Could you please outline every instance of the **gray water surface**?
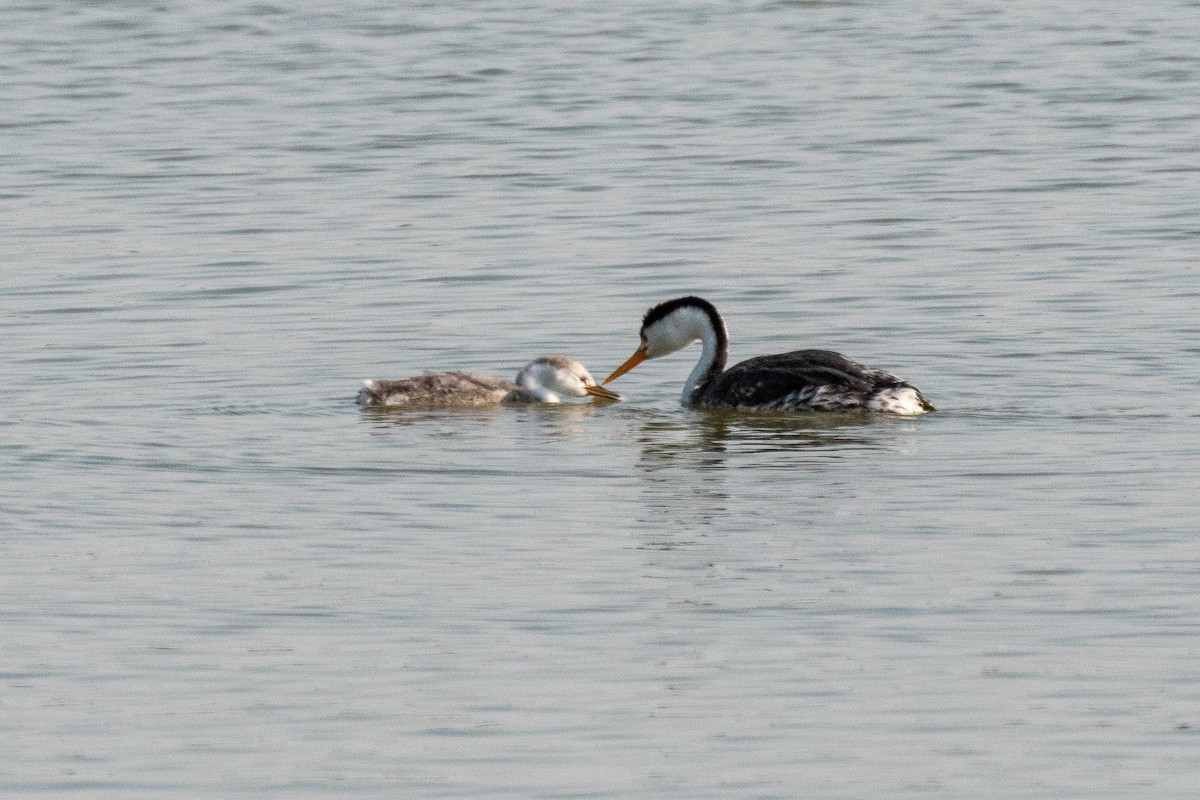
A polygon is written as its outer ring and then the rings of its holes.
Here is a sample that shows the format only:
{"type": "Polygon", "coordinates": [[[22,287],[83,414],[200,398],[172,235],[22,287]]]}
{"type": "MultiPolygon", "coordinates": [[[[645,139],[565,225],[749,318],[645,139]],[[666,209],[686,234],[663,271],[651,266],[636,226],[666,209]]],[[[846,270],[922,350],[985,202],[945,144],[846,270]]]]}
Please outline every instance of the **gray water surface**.
{"type": "Polygon", "coordinates": [[[834,798],[1191,798],[1200,784],[1200,549],[1196,542],[1200,369],[1200,7],[1195,4],[843,2],[537,4],[502,1],[457,7],[408,3],[9,4],[0,37],[0,527],[0,796],[86,798],[834,798]],[[632,353],[646,307],[687,292],[707,296],[727,316],[734,359],[810,346],[834,349],[912,380],[941,410],[919,419],[694,412],[677,402],[696,349],[643,365],[614,384],[624,402],[381,415],[352,404],[359,380],[457,368],[509,376],[536,354],[566,352],[603,377],[632,353]]]}

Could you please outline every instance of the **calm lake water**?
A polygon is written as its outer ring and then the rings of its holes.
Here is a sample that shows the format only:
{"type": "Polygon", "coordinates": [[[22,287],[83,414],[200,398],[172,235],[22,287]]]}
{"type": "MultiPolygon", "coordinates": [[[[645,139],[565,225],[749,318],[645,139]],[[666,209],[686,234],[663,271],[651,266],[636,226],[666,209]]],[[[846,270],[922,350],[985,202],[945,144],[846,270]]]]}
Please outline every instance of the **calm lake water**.
{"type": "Polygon", "coordinates": [[[0,491],[0,796],[28,798],[1193,798],[1200,783],[1200,343],[1200,3],[986,2],[499,3],[7,3],[0,35],[0,491]],[[686,292],[710,298],[727,316],[734,359],[804,347],[828,347],[909,378],[942,410],[917,420],[696,413],[677,403],[696,348],[642,366],[615,384],[624,402],[406,415],[362,412],[352,401],[360,380],[460,368],[507,376],[539,353],[569,353],[603,377],[632,353],[646,307],[686,292]]]}

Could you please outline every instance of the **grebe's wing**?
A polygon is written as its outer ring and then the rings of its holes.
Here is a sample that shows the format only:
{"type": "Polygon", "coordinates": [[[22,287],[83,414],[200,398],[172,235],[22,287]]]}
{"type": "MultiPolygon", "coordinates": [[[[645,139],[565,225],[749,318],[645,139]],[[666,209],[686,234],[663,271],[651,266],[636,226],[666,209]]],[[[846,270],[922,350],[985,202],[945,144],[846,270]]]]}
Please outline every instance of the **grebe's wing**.
{"type": "Polygon", "coordinates": [[[705,390],[705,396],[721,404],[748,406],[768,406],[805,389],[826,386],[835,388],[840,391],[867,392],[889,385],[905,385],[902,380],[886,372],[868,368],[833,351],[810,349],[752,358],[734,365],[719,376],[712,387],[705,390]]]}

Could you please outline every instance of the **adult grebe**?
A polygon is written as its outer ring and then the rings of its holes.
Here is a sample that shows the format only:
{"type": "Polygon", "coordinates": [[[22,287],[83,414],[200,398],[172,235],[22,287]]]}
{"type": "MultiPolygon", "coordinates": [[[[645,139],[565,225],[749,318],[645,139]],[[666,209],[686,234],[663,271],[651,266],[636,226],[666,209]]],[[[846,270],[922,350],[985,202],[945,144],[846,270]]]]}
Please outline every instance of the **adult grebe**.
{"type": "Polygon", "coordinates": [[[646,360],[668,355],[698,340],[702,342],[702,355],[684,385],[682,403],[702,407],[731,407],[756,410],[873,411],[915,416],[935,409],[916,388],[896,376],[879,369],[867,368],[835,352],[811,349],[752,358],[723,370],[728,357],[728,338],[724,322],[711,302],[690,295],[657,305],[646,312],[640,332],[641,344],[634,354],[603,382],[607,384],[646,360]]]}
{"type": "Polygon", "coordinates": [[[357,401],[364,406],[416,406],[425,407],[448,406],[475,406],[505,403],[560,403],[560,396],[582,397],[590,395],[618,401],[619,395],[598,385],[588,371],[578,362],[564,356],[541,356],[518,371],[515,382],[502,379],[459,372],[428,373],[404,380],[365,380],[357,401]]]}

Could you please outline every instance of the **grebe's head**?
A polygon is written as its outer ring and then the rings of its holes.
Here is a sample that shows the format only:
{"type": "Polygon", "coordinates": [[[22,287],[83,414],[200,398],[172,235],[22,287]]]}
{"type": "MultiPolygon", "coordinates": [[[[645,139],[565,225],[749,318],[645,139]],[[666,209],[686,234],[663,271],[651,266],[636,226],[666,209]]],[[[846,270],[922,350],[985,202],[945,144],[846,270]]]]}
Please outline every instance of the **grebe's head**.
{"type": "Polygon", "coordinates": [[[579,362],[564,356],[542,356],[527,364],[517,375],[516,384],[532,392],[545,402],[558,402],[558,396],[578,397],[593,396],[613,400],[620,400],[619,395],[598,385],[591,374],[579,362]]]}
{"type": "Polygon", "coordinates": [[[605,380],[605,384],[614,380],[648,359],[652,359],[671,354],[703,338],[707,332],[724,331],[724,324],[714,306],[704,299],[693,296],[686,296],[659,304],[648,310],[644,317],[640,332],[641,344],[634,354],[605,380]]]}

